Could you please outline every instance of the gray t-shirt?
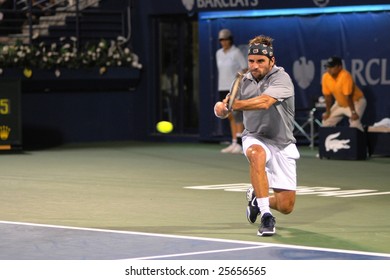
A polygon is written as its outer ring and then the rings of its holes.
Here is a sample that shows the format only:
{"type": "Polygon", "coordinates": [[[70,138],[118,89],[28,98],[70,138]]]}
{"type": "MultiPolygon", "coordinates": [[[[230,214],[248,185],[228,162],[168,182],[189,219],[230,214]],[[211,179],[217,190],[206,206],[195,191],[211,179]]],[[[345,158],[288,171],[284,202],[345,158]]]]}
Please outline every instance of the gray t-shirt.
{"type": "Polygon", "coordinates": [[[254,79],[251,73],[244,74],[238,98],[244,100],[265,94],[279,100],[267,110],[253,110],[243,111],[244,123],[245,129],[243,133],[243,138],[249,135],[263,141],[280,147],[284,147],[292,143],[297,143],[293,135],[294,123],[293,124],[295,110],[294,97],[294,86],[290,77],[283,68],[275,65],[267,75],[263,79],[258,82],[254,79]]]}

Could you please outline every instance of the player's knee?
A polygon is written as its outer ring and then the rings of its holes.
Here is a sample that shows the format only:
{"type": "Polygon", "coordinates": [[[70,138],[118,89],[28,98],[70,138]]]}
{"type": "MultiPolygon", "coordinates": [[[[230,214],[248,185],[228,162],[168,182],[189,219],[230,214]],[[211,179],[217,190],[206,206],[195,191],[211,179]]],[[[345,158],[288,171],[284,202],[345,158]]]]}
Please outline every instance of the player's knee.
{"type": "Polygon", "coordinates": [[[286,214],[286,215],[291,213],[292,211],[293,213],[294,207],[294,202],[288,202],[283,204],[278,207],[279,212],[283,213],[281,214],[286,214]]]}
{"type": "Polygon", "coordinates": [[[266,162],[265,161],[266,157],[266,153],[264,149],[259,145],[253,145],[249,147],[246,152],[246,155],[250,162],[260,161],[259,160],[266,162]]]}
{"type": "Polygon", "coordinates": [[[277,197],[276,195],[274,202],[275,200],[274,208],[278,211],[283,214],[289,214],[294,210],[295,198],[294,196],[289,196],[289,197],[278,195],[277,197]]]}
{"type": "Polygon", "coordinates": [[[280,211],[281,213],[286,215],[292,213],[293,211],[293,207],[284,207],[286,208],[282,208],[280,211]]]}

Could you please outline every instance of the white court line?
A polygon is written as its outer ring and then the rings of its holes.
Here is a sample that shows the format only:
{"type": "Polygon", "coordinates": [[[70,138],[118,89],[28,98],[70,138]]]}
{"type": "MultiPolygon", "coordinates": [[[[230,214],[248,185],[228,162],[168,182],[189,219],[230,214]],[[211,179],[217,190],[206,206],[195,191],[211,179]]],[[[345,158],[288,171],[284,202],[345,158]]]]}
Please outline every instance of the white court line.
{"type": "Polygon", "coordinates": [[[337,196],[340,197],[359,197],[374,196],[379,195],[390,194],[390,192],[377,192],[375,193],[369,193],[359,194],[343,195],[337,196]]]}
{"type": "Polygon", "coordinates": [[[169,238],[178,239],[197,240],[214,242],[229,243],[252,245],[262,246],[266,248],[272,247],[285,248],[305,250],[310,250],[326,252],[339,253],[373,256],[390,258],[390,254],[370,252],[348,250],[334,249],[314,247],[293,245],[278,244],[272,243],[259,242],[255,242],[235,240],[226,239],[210,238],[201,237],[185,236],[164,234],[150,233],[128,231],[110,230],[106,229],[88,228],[75,227],[44,224],[29,223],[25,222],[21,222],[1,221],[0,219],[0,224],[5,224],[27,226],[40,227],[61,229],[65,229],[83,231],[99,232],[106,233],[112,233],[128,235],[135,235],[155,237],[169,238]]]}
{"type": "Polygon", "coordinates": [[[175,254],[165,255],[161,255],[146,257],[145,257],[126,259],[124,260],[147,260],[159,258],[179,257],[184,256],[198,255],[225,252],[239,251],[244,250],[259,249],[267,247],[274,247],[270,245],[271,246],[258,246],[244,247],[238,248],[224,249],[216,250],[202,251],[187,253],[175,254]]]}

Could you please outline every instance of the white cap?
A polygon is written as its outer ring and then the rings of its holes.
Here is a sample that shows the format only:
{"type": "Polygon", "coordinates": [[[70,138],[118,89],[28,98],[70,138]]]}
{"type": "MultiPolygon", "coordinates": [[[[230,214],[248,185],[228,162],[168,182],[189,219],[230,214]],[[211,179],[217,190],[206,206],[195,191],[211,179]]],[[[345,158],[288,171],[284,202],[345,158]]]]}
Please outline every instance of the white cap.
{"type": "Polygon", "coordinates": [[[230,39],[232,36],[232,34],[230,30],[226,29],[223,29],[219,31],[219,35],[218,38],[221,39],[230,39]]]}

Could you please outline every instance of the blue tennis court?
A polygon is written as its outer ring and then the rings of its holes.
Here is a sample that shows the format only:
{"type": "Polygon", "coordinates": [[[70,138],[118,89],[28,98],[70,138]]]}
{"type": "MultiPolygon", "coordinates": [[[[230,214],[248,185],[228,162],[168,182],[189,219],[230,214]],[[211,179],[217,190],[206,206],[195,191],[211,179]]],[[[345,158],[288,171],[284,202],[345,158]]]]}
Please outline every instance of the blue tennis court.
{"type": "Polygon", "coordinates": [[[384,254],[353,251],[324,249],[309,247],[272,244],[260,242],[250,242],[230,240],[188,237],[169,235],[145,233],[70,227],[25,223],[19,223],[0,221],[0,228],[1,234],[0,241],[0,259],[5,260],[117,260],[124,259],[147,260],[338,260],[390,260],[390,254],[384,254]]]}

